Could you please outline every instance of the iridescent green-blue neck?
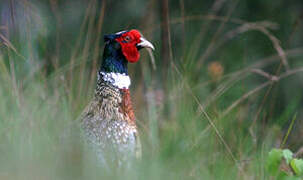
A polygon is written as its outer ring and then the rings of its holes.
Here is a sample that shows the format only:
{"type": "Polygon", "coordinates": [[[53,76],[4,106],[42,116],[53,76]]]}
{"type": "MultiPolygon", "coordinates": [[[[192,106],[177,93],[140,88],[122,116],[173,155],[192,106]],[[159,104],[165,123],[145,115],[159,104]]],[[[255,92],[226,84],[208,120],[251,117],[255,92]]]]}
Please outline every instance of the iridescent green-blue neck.
{"type": "Polygon", "coordinates": [[[109,73],[113,72],[114,73],[128,74],[127,66],[128,62],[124,56],[121,50],[121,47],[119,43],[113,40],[114,41],[107,41],[104,49],[103,60],[100,69],[100,71],[104,72],[109,73]]]}

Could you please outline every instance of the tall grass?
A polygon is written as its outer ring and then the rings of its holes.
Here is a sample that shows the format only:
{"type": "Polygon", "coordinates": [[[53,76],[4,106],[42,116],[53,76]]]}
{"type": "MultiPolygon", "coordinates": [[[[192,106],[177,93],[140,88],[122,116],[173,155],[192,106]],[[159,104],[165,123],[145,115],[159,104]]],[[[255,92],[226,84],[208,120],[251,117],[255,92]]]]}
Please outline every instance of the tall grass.
{"type": "MultiPolygon", "coordinates": [[[[303,48],[299,46],[286,47],[285,41],[279,40],[276,32],[284,25],[266,20],[251,22],[238,18],[237,8],[242,2],[223,1],[217,0],[212,3],[211,10],[192,16],[190,6],[184,1],[178,1],[178,9],[173,4],[166,20],[168,24],[161,27],[157,15],[158,2],[141,3],[136,12],[125,2],[115,7],[115,3],[107,1],[77,1],[73,4],[54,0],[48,1],[8,1],[12,4],[0,3],[2,9],[8,7],[14,16],[14,24],[10,14],[2,14],[7,23],[1,24],[0,87],[0,179],[154,179],[269,179],[268,175],[264,167],[264,162],[270,148],[282,145],[295,151],[303,145],[301,140],[302,106],[302,62],[303,48]],[[131,89],[143,148],[143,158],[125,175],[110,174],[101,170],[92,153],[87,153],[80,137],[79,116],[93,95],[96,74],[102,53],[102,34],[129,28],[140,27],[142,31],[156,46],[155,54],[157,69],[153,71],[146,52],[141,52],[142,57],[138,64],[129,64],[132,79],[131,89]],[[160,33],[161,28],[170,37],[164,38],[169,42],[161,43],[160,33]],[[161,56],[160,46],[170,46],[161,50],[168,55],[161,56]],[[297,114],[296,123],[292,123],[293,115],[297,114]],[[292,127],[291,131],[287,131],[290,123],[292,127]],[[144,11],[145,7],[152,11],[144,11]],[[125,13],[126,18],[120,14],[125,13]],[[128,18],[136,20],[131,22],[128,18]],[[169,58],[164,60],[160,57],[169,58]]],[[[301,34],[292,29],[289,45],[295,37],[302,38],[301,34]]],[[[302,28],[295,25],[293,29],[302,28]]]]}

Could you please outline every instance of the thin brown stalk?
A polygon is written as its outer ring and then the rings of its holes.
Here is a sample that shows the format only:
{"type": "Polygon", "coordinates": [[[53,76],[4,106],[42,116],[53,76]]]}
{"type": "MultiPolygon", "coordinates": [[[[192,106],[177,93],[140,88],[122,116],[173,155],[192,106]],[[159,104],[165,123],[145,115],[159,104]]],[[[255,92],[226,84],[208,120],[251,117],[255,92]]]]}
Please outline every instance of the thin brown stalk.
{"type": "MultiPolygon", "coordinates": [[[[139,84],[136,87],[136,92],[139,93],[139,92],[144,94],[144,101],[146,109],[148,115],[148,119],[145,123],[143,122],[137,121],[138,124],[142,129],[148,136],[153,149],[152,151],[157,150],[158,142],[158,132],[159,120],[161,119],[158,113],[159,111],[159,106],[155,105],[155,100],[150,97],[157,97],[155,88],[156,80],[156,76],[154,75],[156,72],[154,66],[152,71],[147,61],[140,61],[140,80],[138,80],[139,84]]],[[[150,11],[146,11],[142,17],[140,21],[140,28],[143,32],[143,33],[148,39],[152,39],[152,33],[148,33],[145,31],[155,20],[155,11],[152,11],[152,9],[155,9],[155,6],[158,0],[149,0],[148,2],[147,9],[150,9],[150,11]]],[[[146,54],[141,54],[143,55],[142,59],[146,57],[146,54]]]]}
{"type": "Polygon", "coordinates": [[[9,61],[10,70],[11,74],[10,73],[13,93],[16,98],[17,105],[20,110],[21,112],[22,110],[21,101],[20,92],[18,86],[17,80],[16,77],[15,68],[15,64],[13,60],[13,58],[11,58],[11,54],[9,49],[7,49],[9,61]]]}
{"type": "MultiPolygon", "coordinates": [[[[221,16],[209,14],[207,15],[195,15],[185,16],[183,19],[182,17],[176,18],[171,19],[170,24],[173,25],[182,23],[182,21],[188,22],[189,21],[202,21],[200,20],[207,21],[213,21],[224,22],[234,24],[242,25],[249,22],[238,18],[234,18],[223,16],[221,16]]],[[[156,30],[160,28],[160,26],[159,24],[155,24],[151,26],[149,26],[149,27],[145,32],[149,33],[156,30]]],[[[278,25],[274,23],[270,22],[272,23],[271,28],[273,29],[277,29],[278,27],[278,25]]]]}
{"type": "Polygon", "coordinates": [[[25,26],[27,37],[27,44],[29,57],[28,58],[30,64],[34,66],[35,62],[34,64],[34,59],[32,43],[30,42],[32,42],[32,38],[31,27],[32,19],[30,15],[31,15],[33,11],[29,8],[33,7],[30,5],[32,4],[27,1],[29,0],[23,0],[26,16],[26,28],[25,26]]]}
{"type": "Polygon", "coordinates": [[[182,40],[181,45],[182,43],[182,52],[181,59],[183,59],[185,52],[186,39],[185,24],[185,7],[184,0],[179,0],[180,4],[181,16],[181,24],[182,30],[181,34],[182,40]]]}
{"type": "MultiPolygon", "coordinates": [[[[88,30],[87,28],[86,38],[82,54],[82,61],[87,62],[89,49],[90,49],[91,42],[94,26],[95,17],[96,13],[96,0],[92,0],[91,3],[91,9],[90,16],[88,24],[88,30]]],[[[78,96],[77,96],[78,98],[81,94],[83,87],[85,72],[86,63],[83,63],[81,67],[80,65],[79,77],[80,75],[78,90],[78,96]]]]}
{"type": "MultiPolygon", "coordinates": [[[[222,118],[223,117],[226,115],[233,109],[250,96],[256,93],[269,85],[273,83],[273,81],[271,80],[268,81],[260,85],[254,89],[248,92],[242,96],[237,100],[230,105],[222,114],[222,118]]],[[[290,70],[284,73],[277,77],[278,81],[277,79],[278,82],[283,79],[289,76],[296,74],[296,73],[303,72],[303,68],[298,68],[296,69],[290,70]]]]}
{"type": "Polygon", "coordinates": [[[303,147],[299,148],[299,149],[294,155],[294,157],[298,158],[299,157],[303,156],[303,147]]]}
{"type": "Polygon", "coordinates": [[[299,25],[303,24],[302,23],[303,16],[303,12],[300,13],[302,14],[298,17],[297,17],[295,21],[291,32],[287,41],[287,43],[289,46],[291,41],[292,43],[292,41],[295,36],[295,34],[298,30],[299,25]]]}
{"type": "Polygon", "coordinates": [[[106,0],[103,0],[101,5],[101,9],[99,13],[98,23],[97,26],[97,32],[96,39],[94,47],[95,47],[94,50],[93,57],[92,70],[90,80],[89,87],[92,87],[92,84],[94,83],[95,75],[96,77],[97,67],[97,61],[99,57],[100,51],[100,40],[102,28],[104,17],[106,9],[106,0]]]}
{"type": "Polygon", "coordinates": [[[279,40],[266,29],[266,27],[271,27],[273,23],[269,23],[265,21],[264,22],[256,23],[251,23],[245,24],[241,26],[235,30],[231,31],[228,33],[226,35],[223,39],[219,46],[223,44],[228,40],[233,38],[237,36],[236,35],[252,30],[256,30],[261,32],[267,36],[270,40],[272,43],[278,54],[281,59],[282,64],[285,66],[286,70],[290,69],[289,68],[289,67],[285,52],[281,46],[279,40]]]}
{"type": "Polygon", "coordinates": [[[10,75],[9,70],[6,65],[4,61],[4,59],[2,55],[0,53],[0,68],[1,80],[2,78],[8,82],[12,82],[10,75]]]}
{"type": "Polygon", "coordinates": [[[213,130],[215,131],[215,133],[221,142],[224,146],[231,158],[234,162],[238,168],[241,173],[245,176],[245,174],[242,168],[239,164],[237,160],[233,154],[230,147],[229,146],[226,142],[221,134],[214,123],[209,116],[200,102],[198,98],[197,98],[183,76],[179,70],[173,62],[173,60],[171,64],[180,77],[182,82],[184,83],[185,87],[187,90],[191,95],[197,104],[199,108],[201,113],[205,116],[213,130]]]}
{"type": "MultiPolygon", "coordinates": [[[[221,83],[219,87],[216,89],[212,95],[211,94],[202,106],[206,107],[221,96],[226,91],[231,87],[238,81],[244,79],[248,74],[249,76],[249,72],[253,72],[259,74],[253,69],[263,68],[277,61],[279,61],[279,56],[277,55],[273,55],[268,57],[257,60],[257,62],[243,69],[225,75],[221,77],[223,83],[221,83]]],[[[292,49],[290,50],[286,50],[285,52],[288,57],[293,57],[298,56],[303,54],[303,48],[301,47],[299,48],[292,49]]],[[[195,87],[196,88],[200,88],[207,85],[211,83],[211,80],[210,80],[200,85],[195,87]]],[[[262,76],[272,76],[271,79],[273,80],[277,79],[277,75],[266,75],[262,74],[262,76]]],[[[260,72],[259,75],[261,75],[260,72]]]]}
{"type": "Polygon", "coordinates": [[[211,125],[209,125],[205,128],[204,129],[201,133],[200,131],[199,135],[195,138],[197,139],[192,143],[191,143],[189,148],[192,149],[196,147],[200,143],[202,138],[206,133],[207,132],[211,129],[211,125]]]}
{"type": "MultiPolygon", "coordinates": [[[[56,21],[56,28],[55,51],[55,55],[51,57],[51,62],[53,66],[55,71],[57,71],[59,68],[59,64],[60,46],[60,33],[61,19],[58,9],[58,4],[57,0],[50,0],[51,8],[52,11],[55,17],[56,21]]],[[[58,77],[56,77],[55,83],[58,85],[60,82],[58,77]]],[[[55,88],[55,92],[56,96],[59,96],[58,88],[55,88]]]]}
{"type": "Polygon", "coordinates": [[[250,91],[245,94],[240,98],[233,103],[223,112],[222,117],[224,117],[226,115],[239,104],[250,96],[262,89],[266,87],[272,83],[272,81],[267,81],[256,88],[250,91]]]}
{"type": "Polygon", "coordinates": [[[86,26],[90,11],[91,6],[90,3],[86,9],[85,15],[82,23],[80,28],[79,35],[77,39],[75,47],[73,49],[70,60],[69,79],[70,83],[69,87],[70,87],[69,93],[70,91],[70,98],[72,94],[73,81],[73,79],[74,73],[73,75],[73,70],[75,66],[75,61],[77,54],[78,56],[79,49],[81,45],[81,41],[84,33],[85,33],[85,26],[86,26]]]}
{"type": "Polygon", "coordinates": [[[1,38],[3,42],[2,43],[7,47],[15,52],[15,54],[19,56],[20,58],[21,56],[21,59],[25,60],[26,58],[20,54],[14,46],[5,36],[0,33],[0,40],[1,38]]]}
{"type": "Polygon", "coordinates": [[[262,22],[245,23],[235,29],[232,30],[228,32],[220,39],[216,41],[217,42],[213,44],[212,47],[207,50],[207,53],[204,53],[204,58],[207,59],[211,54],[212,53],[218,49],[224,44],[228,41],[234,38],[238,35],[248,31],[255,30],[259,31],[266,35],[271,41],[273,45],[277,51],[281,59],[287,63],[283,63],[285,64],[289,64],[287,62],[285,53],[281,47],[278,48],[277,45],[278,46],[276,39],[266,28],[275,29],[277,28],[277,25],[274,23],[266,21],[260,21],[262,22]],[[264,33],[266,32],[267,34],[264,33]]]}
{"type": "Polygon", "coordinates": [[[240,34],[241,34],[248,31],[255,30],[260,30],[260,28],[263,28],[276,29],[278,25],[274,23],[266,21],[263,21],[259,22],[251,22],[245,23],[238,27],[226,33],[222,39],[218,44],[217,42],[217,48],[221,46],[227,41],[231,39],[232,39],[240,34]]]}
{"type": "Polygon", "coordinates": [[[10,5],[9,3],[10,11],[11,14],[9,15],[11,16],[12,24],[13,27],[11,31],[13,31],[13,35],[14,34],[16,30],[15,21],[15,13],[14,0],[10,0],[10,5]]]}
{"type": "Polygon", "coordinates": [[[226,23],[231,16],[239,0],[235,0],[234,4],[233,2],[227,13],[227,18],[224,22],[223,20],[217,30],[213,36],[209,45],[204,53],[198,58],[200,60],[198,60],[196,68],[199,69],[200,69],[205,60],[209,55],[212,50],[213,46],[214,47],[217,40],[219,36],[223,30],[225,26],[226,23]]]}
{"type": "Polygon", "coordinates": [[[167,76],[169,61],[173,60],[172,56],[171,47],[170,32],[169,13],[169,5],[168,0],[160,0],[161,6],[161,40],[162,44],[161,49],[161,58],[163,63],[162,68],[163,66],[163,79],[166,80],[167,76]]]}
{"type": "MultiPolygon", "coordinates": [[[[256,69],[254,68],[249,70],[237,72],[232,74],[232,76],[218,87],[213,94],[209,96],[210,98],[206,100],[206,101],[203,106],[206,107],[208,106],[217,99],[235,84],[239,81],[244,79],[245,78],[249,75],[249,72],[255,73],[264,77],[272,81],[278,81],[278,77],[273,75],[271,75],[259,69],[256,69]]],[[[198,114],[199,117],[202,114],[198,114]]]]}
{"type": "MultiPolygon", "coordinates": [[[[267,57],[266,57],[255,61],[257,61],[257,62],[245,68],[238,71],[236,71],[230,74],[225,75],[221,78],[226,78],[224,77],[229,76],[237,75],[239,73],[247,72],[253,69],[263,68],[277,61],[279,61],[279,55],[274,55],[267,57]]],[[[288,50],[285,51],[286,56],[290,57],[294,57],[299,56],[303,54],[303,47],[300,47],[296,48],[288,50]]],[[[277,75],[276,73],[275,77],[277,75]]]]}
{"type": "MultiPolygon", "coordinates": [[[[253,69],[263,68],[277,61],[279,61],[279,56],[277,55],[273,55],[268,57],[260,59],[261,60],[256,60],[257,62],[245,68],[222,76],[221,81],[220,86],[216,89],[212,95],[208,96],[209,98],[210,99],[206,99],[204,104],[202,105],[206,107],[221,96],[223,94],[238,81],[239,81],[246,77],[249,73],[254,71],[253,69]]],[[[299,46],[299,48],[292,49],[290,50],[286,50],[285,52],[288,57],[295,57],[303,54],[303,48],[299,46]]],[[[209,80],[193,88],[196,89],[200,89],[201,87],[209,85],[209,84],[213,81],[209,80]]],[[[269,76],[274,76],[273,80],[275,80],[276,75],[271,75],[269,76]]],[[[265,74],[261,75],[264,76],[264,75],[265,74]]]]}
{"type": "Polygon", "coordinates": [[[286,70],[289,70],[289,66],[287,58],[283,49],[280,44],[280,41],[265,28],[263,27],[258,27],[258,29],[266,35],[271,41],[273,45],[281,59],[281,61],[284,66],[286,70]]]}
{"type": "MultiPolygon", "coordinates": [[[[205,35],[211,26],[210,27],[211,22],[215,19],[210,19],[209,21],[205,21],[201,26],[201,30],[194,40],[192,48],[190,50],[189,54],[192,55],[196,55],[198,52],[205,36],[205,35]]],[[[218,12],[223,6],[223,5],[226,0],[215,0],[211,8],[210,9],[209,15],[211,16],[215,16],[218,12]]],[[[228,20],[228,18],[224,19],[227,20],[228,20]]]]}
{"type": "Polygon", "coordinates": [[[246,21],[241,19],[235,18],[229,18],[225,16],[220,16],[212,14],[207,14],[209,15],[197,15],[185,16],[184,19],[180,18],[175,18],[171,20],[171,24],[175,24],[182,23],[183,19],[186,23],[186,21],[195,21],[199,20],[210,21],[217,21],[221,22],[224,21],[235,24],[243,24],[248,22],[246,21]]]}
{"type": "Polygon", "coordinates": [[[212,94],[208,96],[209,98],[205,101],[204,106],[205,107],[207,107],[219,97],[223,94],[235,84],[239,81],[243,80],[248,75],[245,73],[235,73],[234,75],[227,80],[226,80],[222,83],[219,86],[212,94]]]}
{"type": "Polygon", "coordinates": [[[251,72],[255,73],[264,77],[268,79],[269,80],[274,81],[278,81],[278,77],[274,75],[272,75],[260,69],[259,69],[253,68],[255,69],[251,69],[251,72]]]}
{"type": "MultiPolygon", "coordinates": [[[[253,128],[256,123],[258,118],[262,111],[266,101],[267,101],[267,97],[268,98],[270,93],[274,87],[274,83],[273,82],[267,90],[262,100],[261,104],[258,109],[256,114],[251,125],[249,129],[250,133],[253,137],[255,136],[254,133],[253,128]]],[[[277,74],[274,76],[278,76],[280,72],[282,66],[282,62],[280,62],[279,67],[278,66],[277,70],[275,74],[277,74]]]]}
{"type": "Polygon", "coordinates": [[[59,66],[59,62],[60,48],[60,30],[59,32],[61,25],[61,17],[58,10],[58,1],[56,0],[50,0],[51,8],[52,11],[55,17],[56,21],[56,39],[55,52],[54,61],[52,62],[55,69],[56,70],[58,70],[59,66]]]}

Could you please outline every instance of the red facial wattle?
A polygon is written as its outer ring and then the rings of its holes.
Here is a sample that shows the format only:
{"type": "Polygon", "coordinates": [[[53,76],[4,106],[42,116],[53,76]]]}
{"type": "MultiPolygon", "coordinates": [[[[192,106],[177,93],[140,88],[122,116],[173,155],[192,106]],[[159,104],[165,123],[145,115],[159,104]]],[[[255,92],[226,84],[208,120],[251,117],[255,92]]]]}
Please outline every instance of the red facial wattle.
{"type": "Polygon", "coordinates": [[[122,52],[125,57],[129,62],[133,63],[138,61],[140,57],[140,54],[136,46],[139,42],[140,44],[140,39],[141,35],[139,31],[135,30],[131,30],[131,31],[125,33],[121,35],[122,36],[118,38],[115,40],[119,42],[121,46],[122,52]]]}
{"type": "Polygon", "coordinates": [[[136,46],[137,45],[134,45],[126,43],[120,43],[122,48],[122,52],[125,57],[129,62],[133,63],[138,61],[140,57],[140,54],[136,46]]]}

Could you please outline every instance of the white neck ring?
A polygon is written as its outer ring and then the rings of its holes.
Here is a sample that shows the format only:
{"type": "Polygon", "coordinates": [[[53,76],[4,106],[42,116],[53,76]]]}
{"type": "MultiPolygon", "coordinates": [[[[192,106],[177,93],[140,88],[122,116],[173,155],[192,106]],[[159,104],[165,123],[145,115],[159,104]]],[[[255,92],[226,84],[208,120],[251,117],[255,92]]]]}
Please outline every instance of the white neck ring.
{"type": "Polygon", "coordinates": [[[100,72],[100,74],[98,74],[98,81],[101,77],[104,81],[111,83],[114,86],[120,89],[128,89],[131,83],[130,78],[129,76],[124,73],[123,74],[119,73],[115,73],[113,72],[109,73],[105,72],[100,72]]]}

